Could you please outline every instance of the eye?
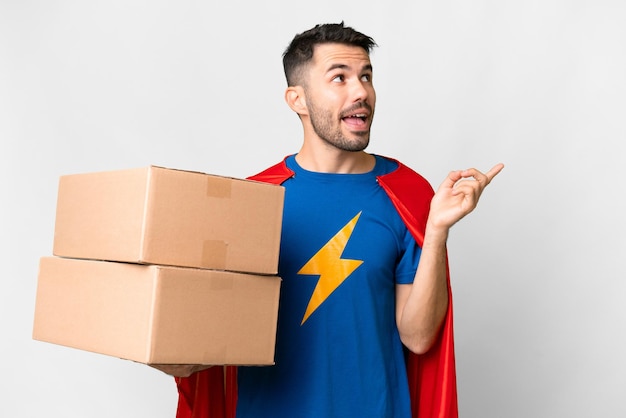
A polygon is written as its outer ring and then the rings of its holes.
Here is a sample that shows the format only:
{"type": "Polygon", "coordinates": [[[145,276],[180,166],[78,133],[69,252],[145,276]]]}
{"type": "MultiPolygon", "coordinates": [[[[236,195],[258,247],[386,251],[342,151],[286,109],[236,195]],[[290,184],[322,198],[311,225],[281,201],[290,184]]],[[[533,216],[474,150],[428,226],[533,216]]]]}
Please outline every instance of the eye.
{"type": "Polygon", "coordinates": [[[371,82],[372,76],[371,74],[365,74],[361,76],[361,81],[366,82],[371,82]]]}
{"type": "Polygon", "coordinates": [[[335,83],[343,82],[345,79],[344,75],[340,75],[342,74],[338,75],[337,75],[332,78],[332,82],[337,82],[335,83]]]}

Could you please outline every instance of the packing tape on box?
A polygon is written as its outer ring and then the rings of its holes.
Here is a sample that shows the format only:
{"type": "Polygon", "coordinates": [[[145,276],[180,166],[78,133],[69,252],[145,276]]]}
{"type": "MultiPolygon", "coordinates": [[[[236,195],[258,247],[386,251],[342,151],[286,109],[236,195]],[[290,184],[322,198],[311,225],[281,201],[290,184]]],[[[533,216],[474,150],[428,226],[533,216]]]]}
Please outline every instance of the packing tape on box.
{"type": "Polygon", "coordinates": [[[202,257],[201,262],[203,266],[212,266],[216,269],[226,269],[226,263],[228,251],[228,243],[222,240],[205,240],[203,243],[202,253],[202,257]]]}
{"type": "Polygon", "coordinates": [[[226,178],[216,177],[207,177],[207,197],[224,198],[230,198],[231,196],[232,184],[234,180],[226,178]]]}

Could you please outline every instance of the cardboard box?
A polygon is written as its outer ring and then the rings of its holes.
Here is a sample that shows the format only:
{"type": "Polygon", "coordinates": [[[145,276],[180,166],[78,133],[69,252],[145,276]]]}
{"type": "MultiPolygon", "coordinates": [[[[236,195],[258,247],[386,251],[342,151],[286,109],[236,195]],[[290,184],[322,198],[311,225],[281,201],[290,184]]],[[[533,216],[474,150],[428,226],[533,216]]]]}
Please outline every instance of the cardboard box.
{"type": "Polygon", "coordinates": [[[274,354],[279,292],[281,280],[278,276],[257,275],[208,270],[50,257],[42,257],[40,263],[33,332],[34,339],[149,364],[203,364],[270,365],[274,363],[274,354]]]}
{"type": "Polygon", "coordinates": [[[53,254],[64,257],[203,268],[266,274],[277,274],[284,190],[281,186],[186,171],[151,166],[146,168],[61,176],[59,184],[53,254]]]}

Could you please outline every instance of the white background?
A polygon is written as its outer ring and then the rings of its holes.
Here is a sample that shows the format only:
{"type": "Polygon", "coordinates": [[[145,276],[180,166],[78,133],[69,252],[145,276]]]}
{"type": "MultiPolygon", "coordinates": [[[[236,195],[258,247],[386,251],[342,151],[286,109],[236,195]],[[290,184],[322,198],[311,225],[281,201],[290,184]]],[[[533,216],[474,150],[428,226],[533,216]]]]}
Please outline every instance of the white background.
{"type": "Polygon", "coordinates": [[[507,166],[486,191],[477,211],[453,228],[449,244],[455,302],[456,343],[460,408],[462,417],[626,417],[626,353],[624,147],[626,133],[626,3],[620,0],[434,1],[242,1],[0,0],[0,244],[0,356],[0,417],[174,417],[177,397],[173,379],[144,365],[31,340],[38,258],[51,254],[58,178],[64,174],[158,165],[238,177],[251,175],[300,148],[300,123],[283,102],[282,52],[294,35],[318,23],[342,21],[374,37],[380,47],[372,55],[379,103],[370,151],[399,158],[438,185],[449,170],[473,166],[485,170],[500,161],[507,166]]]}

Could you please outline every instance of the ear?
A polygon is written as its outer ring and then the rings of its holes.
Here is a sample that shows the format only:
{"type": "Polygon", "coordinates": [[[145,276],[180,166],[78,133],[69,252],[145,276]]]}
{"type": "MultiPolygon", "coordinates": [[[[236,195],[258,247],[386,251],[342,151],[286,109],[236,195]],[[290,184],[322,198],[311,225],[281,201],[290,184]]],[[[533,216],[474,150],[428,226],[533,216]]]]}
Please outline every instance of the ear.
{"type": "Polygon", "coordinates": [[[301,86],[291,86],[286,89],[285,94],[285,100],[290,108],[299,115],[304,115],[308,114],[308,109],[306,103],[306,98],[304,90],[301,86]]]}

